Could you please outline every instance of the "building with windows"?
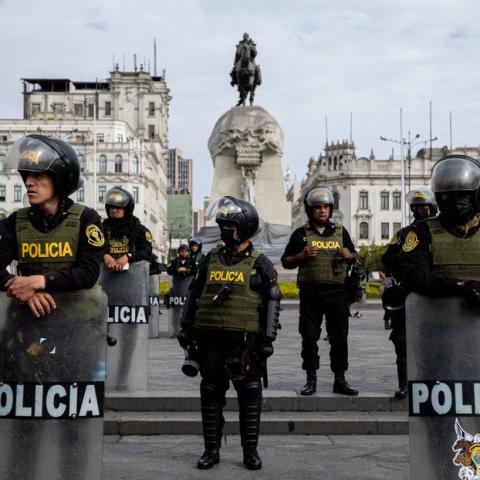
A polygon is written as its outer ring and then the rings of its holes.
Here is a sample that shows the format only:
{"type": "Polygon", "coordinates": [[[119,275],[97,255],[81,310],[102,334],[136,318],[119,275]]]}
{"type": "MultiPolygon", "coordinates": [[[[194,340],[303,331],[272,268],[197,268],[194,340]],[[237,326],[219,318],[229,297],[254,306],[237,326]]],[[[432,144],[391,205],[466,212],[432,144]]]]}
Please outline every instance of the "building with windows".
{"type": "MultiPolygon", "coordinates": [[[[333,190],[335,207],[334,220],[344,225],[350,233],[353,241],[359,246],[373,243],[380,244],[388,242],[395,232],[401,228],[401,211],[403,199],[401,193],[401,162],[392,157],[386,160],[374,158],[373,150],[368,157],[356,157],[354,142],[344,141],[325,145],[324,151],[316,158],[310,158],[307,173],[300,184],[298,192],[291,191],[292,203],[292,221],[294,229],[306,223],[303,202],[304,194],[316,185],[329,186],[333,190]]],[[[431,159],[428,150],[422,148],[413,159],[405,159],[405,174],[406,192],[413,188],[430,186],[430,174],[433,164],[445,153],[445,149],[433,149],[431,159]]]]}
{"type": "Polygon", "coordinates": [[[20,120],[0,120],[0,215],[7,215],[21,206],[25,189],[20,176],[16,172],[4,170],[5,155],[12,144],[21,137],[30,133],[38,133],[57,137],[69,142],[78,153],[85,185],[72,195],[73,199],[96,208],[101,215],[105,217],[104,202],[107,190],[116,185],[122,186],[132,193],[136,201],[135,214],[153,233],[155,253],[161,258],[166,256],[168,248],[167,221],[167,177],[166,173],[168,156],[168,118],[170,95],[164,76],[152,76],[142,69],[131,72],[120,72],[117,67],[104,82],[77,82],[66,79],[23,79],[24,118],[20,120]]]}
{"type": "Polygon", "coordinates": [[[169,194],[176,192],[186,193],[192,196],[193,190],[192,178],[193,160],[184,158],[182,150],[178,148],[169,149],[169,153],[167,167],[167,179],[168,183],[167,190],[169,194]]]}

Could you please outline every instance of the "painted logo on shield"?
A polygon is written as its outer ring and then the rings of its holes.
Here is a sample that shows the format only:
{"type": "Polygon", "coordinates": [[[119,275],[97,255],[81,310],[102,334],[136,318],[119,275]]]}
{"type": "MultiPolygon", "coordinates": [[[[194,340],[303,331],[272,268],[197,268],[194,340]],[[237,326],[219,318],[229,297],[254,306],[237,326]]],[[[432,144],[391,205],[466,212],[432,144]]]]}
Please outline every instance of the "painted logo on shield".
{"type": "Polygon", "coordinates": [[[452,449],[456,454],[453,460],[453,464],[458,467],[460,467],[459,474],[459,478],[463,480],[480,480],[480,434],[476,433],[474,436],[464,430],[461,426],[457,417],[455,420],[455,431],[457,435],[457,438],[452,447],[452,449]]]}

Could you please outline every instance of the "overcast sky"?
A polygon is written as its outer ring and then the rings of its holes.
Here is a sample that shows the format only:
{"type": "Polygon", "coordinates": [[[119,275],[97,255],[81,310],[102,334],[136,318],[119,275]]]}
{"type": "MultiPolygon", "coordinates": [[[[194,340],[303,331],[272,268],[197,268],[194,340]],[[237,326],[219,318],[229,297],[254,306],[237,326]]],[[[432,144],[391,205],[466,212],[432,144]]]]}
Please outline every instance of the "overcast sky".
{"type": "Polygon", "coordinates": [[[473,0],[342,0],[331,1],[229,0],[84,0],[77,2],[61,0],[0,0],[1,118],[19,118],[22,114],[21,77],[66,77],[75,80],[93,80],[107,77],[112,65],[112,54],[122,66],[122,55],[126,55],[127,69],[131,69],[134,52],[142,62],[145,55],[153,61],[153,36],[157,38],[159,71],[165,67],[172,98],[170,109],[170,147],[181,147],[185,156],[194,159],[194,205],[199,206],[204,195],[209,195],[213,167],[206,144],[216,120],[236,103],[237,95],[228,82],[236,44],[247,31],[257,44],[257,60],[262,69],[263,85],[257,89],[256,104],[270,111],[285,131],[284,170],[288,165],[298,179],[304,175],[309,157],[318,155],[325,143],[324,118],[328,115],[329,139],[349,138],[349,113],[353,111],[353,135],[358,155],[369,155],[372,146],[377,158],[389,156],[392,146],[379,140],[380,135],[399,138],[399,108],[404,107],[404,129],[428,139],[428,104],[433,101],[433,136],[439,136],[438,146],[449,144],[449,111],[453,111],[453,145],[480,145],[480,87],[478,49],[480,42],[480,2],[473,0]]]}

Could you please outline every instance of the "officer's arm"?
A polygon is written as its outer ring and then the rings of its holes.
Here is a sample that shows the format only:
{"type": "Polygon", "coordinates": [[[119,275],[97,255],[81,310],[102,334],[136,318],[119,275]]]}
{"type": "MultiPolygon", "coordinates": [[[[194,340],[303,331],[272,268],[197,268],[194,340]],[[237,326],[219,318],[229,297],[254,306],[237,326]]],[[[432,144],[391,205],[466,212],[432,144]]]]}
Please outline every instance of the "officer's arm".
{"type": "Polygon", "coordinates": [[[304,254],[304,250],[307,245],[305,237],[305,231],[302,227],[293,232],[286,247],[281,259],[282,266],[286,269],[293,269],[299,266],[305,258],[304,254]]]}
{"type": "Polygon", "coordinates": [[[456,278],[434,272],[431,251],[431,237],[427,224],[421,224],[416,227],[412,227],[406,231],[406,235],[399,254],[399,261],[403,283],[407,290],[434,297],[454,295],[461,295],[463,286],[460,286],[460,280],[456,278]]]}
{"type": "Polygon", "coordinates": [[[14,276],[5,269],[10,264],[12,260],[18,259],[15,224],[16,220],[16,214],[14,213],[7,218],[0,221],[0,289],[4,291],[6,290],[5,283],[10,279],[14,276]]]}
{"type": "Polygon", "coordinates": [[[51,291],[60,291],[80,289],[93,287],[97,281],[104,252],[104,238],[99,215],[94,209],[86,208],[82,213],[80,221],[80,232],[77,256],[75,264],[72,268],[67,268],[46,274],[46,285],[45,289],[51,291]],[[87,228],[94,224],[98,229],[90,228],[87,236],[87,228]]]}
{"type": "Polygon", "coordinates": [[[398,245],[396,236],[394,236],[391,241],[386,250],[384,254],[382,255],[381,260],[386,276],[390,276],[394,275],[395,269],[398,262],[398,257],[400,250],[398,245]]]}
{"type": "Polygon", "coordinates": [[[136,235],[135,242],[135,252],[132,251],[131,262],[137,262],[143,260],[150,262],[152,257],[152,248],[153,238],[150,231],[145,227],[143,225],[139,225],[136,235]]]}
{"type": "Polygon", "coordinates": [[[346,259],[348,263],[354,263],[356,260],[357,256],[356,252],[355,247],[348,232],[345,227],[342,227],[342,233],[343,245],[344,249],[347,248],[350,254],[352,256],[346,259]]]}

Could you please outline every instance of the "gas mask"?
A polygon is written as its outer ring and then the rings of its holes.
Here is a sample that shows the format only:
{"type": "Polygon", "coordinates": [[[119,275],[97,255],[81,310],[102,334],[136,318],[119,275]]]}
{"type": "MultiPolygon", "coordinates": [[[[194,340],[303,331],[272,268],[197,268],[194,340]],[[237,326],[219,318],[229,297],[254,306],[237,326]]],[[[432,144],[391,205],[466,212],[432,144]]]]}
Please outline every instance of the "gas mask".
{"type": "Polygon", "coordinates": [[[474,205],[473,195],[471,192],[465,193],[462,192],[457,194],[452,194],[450,198],[446,199],[439,198],[438,202],[441,214],[444,219],[453,225],[464,225],[472,218],[473,218],[477,210],[474,205]]]}

